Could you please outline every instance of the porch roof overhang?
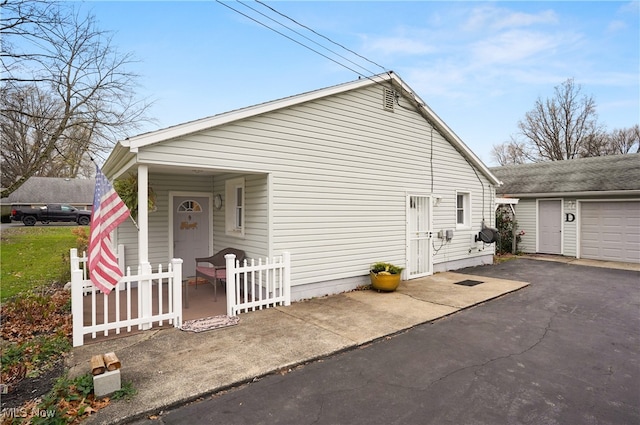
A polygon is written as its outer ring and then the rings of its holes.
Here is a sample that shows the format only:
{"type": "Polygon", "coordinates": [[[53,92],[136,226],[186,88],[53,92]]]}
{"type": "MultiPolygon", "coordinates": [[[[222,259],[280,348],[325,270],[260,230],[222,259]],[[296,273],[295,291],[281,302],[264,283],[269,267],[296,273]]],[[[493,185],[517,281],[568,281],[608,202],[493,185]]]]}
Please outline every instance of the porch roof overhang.
{"type": "Polygon", "coordinates": [[[102,168],[103,173],[110,179],[116,179],[136,165],[137,161],[137,151],[132,151],[128,145],[128,143],[125,139],[124,141],[119,141],[114,147],[111,153],[105,162],[102,168]]]}
{"type": "Polygon", "coordinates": [[[495,200],[495,209],[497,210],[500,205],[508,205],[510,208],[514,216],[516,214],[514,205],[518,204],[519,200],[518,198],[514,198],[496,197],[495,200]]]}
{"type": "Polygon", "coordinates": [[[512,198],[496,197],[495,200],[495,204],[498,205],[517,205],[519,201],[519,198],[512,198]]]}
{"type": "Polygon", "coordinates": [[[471,150],[399,76],[390,70],[389,72],[362,79],[277,100],[181,124],[135,136],[118,142],[103,166],[103,171],[109,178],[117,178],[137,163],[137,153],[139,149],[149,145],[173,139],[233,122],[309,101],[375,84],[389,84],[392,88],[397,90],[407,99],[423,118],[439,131],[454,148],[466,159],[470,166],[474,167],[479,171],[495,186],[500,186],[501,182],[477,156],[471,150]]]}

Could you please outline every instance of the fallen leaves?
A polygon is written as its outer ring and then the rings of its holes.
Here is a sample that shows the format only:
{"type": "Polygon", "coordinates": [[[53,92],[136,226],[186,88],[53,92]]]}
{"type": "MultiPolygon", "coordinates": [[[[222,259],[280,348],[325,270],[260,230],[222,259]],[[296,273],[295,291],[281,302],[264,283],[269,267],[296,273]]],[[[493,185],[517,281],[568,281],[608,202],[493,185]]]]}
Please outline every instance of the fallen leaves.
{"type": "Polygon", "coordinates": [[[61,399],[57,405],[58,411],[65,412],[62,417],[68,419],[67,423],[75,424],[87,417],[98,412],[98,411],[111,403],[109,398],[100,399],[96,400],[92,394],[88,397],[83,398],[80,400],[71,400],[61,399]]]}
{"type": "Polygon", "coordinates": [[[17,343],[21,343],[38,335],[62,332],[71,338],[72,332],[72,326],[70,310],[70,292],[59,288],[49,296],[32,293],[6,302],[2,307],[3,319],[0,328],[0,336],[5,340],[17,343]]]}

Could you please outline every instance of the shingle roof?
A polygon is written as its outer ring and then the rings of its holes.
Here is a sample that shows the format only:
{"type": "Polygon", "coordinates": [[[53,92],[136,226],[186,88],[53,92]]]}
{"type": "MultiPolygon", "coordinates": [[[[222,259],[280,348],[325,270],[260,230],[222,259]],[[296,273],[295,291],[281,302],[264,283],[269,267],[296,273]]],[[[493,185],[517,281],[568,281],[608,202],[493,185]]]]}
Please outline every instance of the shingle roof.
{"type": "Polygon", "coordinates": [[[91,205],[93,202],[95,183],[95,179],[74,179],[47,177],[31,177],[20,187],[6,198],[1,199],[3,204],[31,204],[64,203],[82,205],[91,205]]]}
{"type": "Polygon", "coordinates": [[[540,193],[559,193],[640,190],[640,154],[629,154],[537,163],[489,168],[504,184],[496,189],[497,194],[504,195],[514,195],[540,193]]]}

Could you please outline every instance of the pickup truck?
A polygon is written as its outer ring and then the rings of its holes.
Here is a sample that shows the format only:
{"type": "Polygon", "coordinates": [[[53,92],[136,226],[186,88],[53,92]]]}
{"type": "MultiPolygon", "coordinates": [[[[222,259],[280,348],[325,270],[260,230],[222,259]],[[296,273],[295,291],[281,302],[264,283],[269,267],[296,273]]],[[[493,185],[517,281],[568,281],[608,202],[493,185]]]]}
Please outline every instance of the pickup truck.
{"type": "Polygon", "coordinates": [[[14,207],[11,212],[11,219],[14,221],[20,221],[26,226],[33,226],[39,221],[45,224],[52,222],[75,222],[81,225],[89,225],[92,211],[85,210],[81,210],[66,204],[49,204],[42,207],[36,208],[14,207]]]}

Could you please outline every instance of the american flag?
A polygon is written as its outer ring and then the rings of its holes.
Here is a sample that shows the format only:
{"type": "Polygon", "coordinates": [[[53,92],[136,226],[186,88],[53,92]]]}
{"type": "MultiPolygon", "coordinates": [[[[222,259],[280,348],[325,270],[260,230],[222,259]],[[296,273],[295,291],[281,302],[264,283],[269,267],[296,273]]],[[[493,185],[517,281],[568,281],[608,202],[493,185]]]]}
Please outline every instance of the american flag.
{"type": "Polygon", "coordinates": [[[131,213],[97,165],[96,166],[96,180],[90,231],[88,261],[90,278],[94,285],[107,294],[115,287],[122,276],[122,272],[119,267],[117,259],[112,247],[110,234],[117,226],[128,218],[131,213]]]}

